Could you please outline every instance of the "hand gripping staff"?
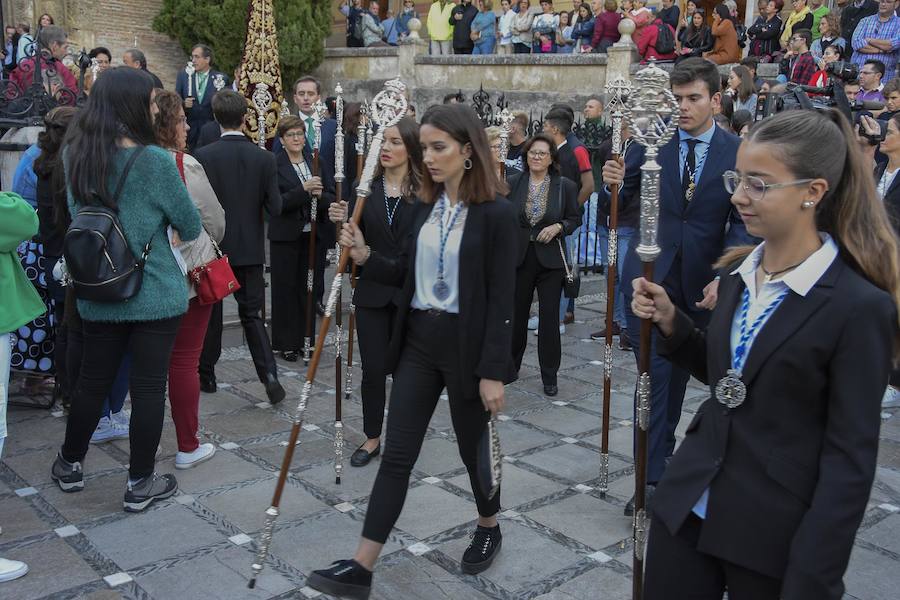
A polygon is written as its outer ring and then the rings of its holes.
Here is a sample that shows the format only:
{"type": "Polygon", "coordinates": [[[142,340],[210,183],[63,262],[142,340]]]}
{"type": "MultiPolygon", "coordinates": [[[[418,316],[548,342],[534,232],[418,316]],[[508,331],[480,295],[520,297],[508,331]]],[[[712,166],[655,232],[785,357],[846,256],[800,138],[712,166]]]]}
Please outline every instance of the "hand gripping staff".
{"type": "MultiPolygon", "coordinates": [[[[620,184],[610,186],[611,198],[609,227],[607,276],[606,331],[604,354],[604,376],[599,491],[603,496],[608,490],[609,456],[609,437],[611,390],[612,351],[618,245],[617,233],[618,207],[620,184]]],[[[624,102],[631,92],[631,83],[628,79],[616,78],[607,82],[606,93],[609,100],[608,107],[611,111],[612,129],[612,159],[618,161],[622,152],[622,131],[624,102]]]]}
{"type": "MultiPolygon", "coordinates": [[[[316,244],[318,203],[319,197],[313,196],[311,200],[309,250],[307,280],[306,333],[304,340],[304,364],[308,366],[310,355],[310,342],[315,324],[314,291],[314,279],[316,264],[316,244]]],[[[314,135],[312,177],[320,176],[319,153],[321,145],[321,123],[325,116],[326,109],[324,103],[317,101],[313,109],[313,119],[314,135]]]]}
{"type": "MultiPolygon", "coordinates": [[[[352,386],[353,344],[354,340],[355,320],[355,312],[354,297],[357,280],[357,267],[353,263],[350,274],[351,292],[349,311],[349,317],[347,337],[348,343],[344,395],[347,400],[351,398],[352,386]]],[[[364,101],[360,108],[360,118],[357,130],[357,142],[355,146],[357,162],[356,169],[357,174],[361,174],[363,169],[363,159],[366,155],[366,132],[369,110],[369,104],[364,101]]]]}
{"type": "MultiPolygon", "coordinates": [[[[660,148],[671,139],[677,127],[679,106],[669,87],[669,76],[650,59],[650,64],[635,75],[636,84],[625,102],[625,118],[633,139],[646,148],[645,161],[641,168],[640,219],[640,243],[635,250],[643,264],[643,275],[649,282],[653,279],[654,263],[661,251],[657,242],[660,195],[660,178],[661,168],[656,159],[660,148]]],[[[633,569],[633,599],[640,600],[643,596],[643,566],[647,527],[646,502],[646,484],[651,385],[650,376],[651,320],[641,322],[640,337],[639,374],[637,390],[637,438],[635,464],[635,502],[633,526],[634,546],[633,569]]]]}
{"type": "MultiPolygon", "coordinates": [[[[257,557],[251,568],[253,573],[247,587],[255,588],[256,579],[262,571],[272,539],[275,521],[279,513],[280,502],[302,424],[304,414],[311,392],[317,369],[343,277],[350,258],[349,249],[343,248],[330,291],[325,312],[300,397],[271,505],[265,512],[265,523],[260,536],[257,557]]],[[[375,96],[372,103],[370,116],[378,126],[367,155],[357,191],[357,198],[352,217],[353,223],[358,225],[366,199],[369,194],[372,179],[383,141],[384,130],[396,124],[407,112],[406,87],[399,79],[387,81],[384,89],[375,96]]]]}
{"type": "MultiPolygon", "coordinates": [[[[334,467],[335,473],[335,483],[340,485],[343,466],[343,446],[344,436],[342,420],[342,387],[341,382],[343,365],[342,356],[343,333],[342,320],[342,282],[338,285],[335,309],[335,332],[334,339],[335,361],[335,419],[334,426],[335,430],[334,439],[335,461],[334,467]]],[[[335,88],[335,115],[337,123],[337,128],[335,136],[335,173],[336,199],[339,203],[342,199],[342,186],[344,178],[344,143],[343,120],[344,107],[342,93],[342,87],[339,82],[335,88]]],[[[336,240],[340,237],[341,224],[337,223],[336,228],[336,240]]],[[[336,241],[336,256],[340,256],[340,245],[336,241]]]]}

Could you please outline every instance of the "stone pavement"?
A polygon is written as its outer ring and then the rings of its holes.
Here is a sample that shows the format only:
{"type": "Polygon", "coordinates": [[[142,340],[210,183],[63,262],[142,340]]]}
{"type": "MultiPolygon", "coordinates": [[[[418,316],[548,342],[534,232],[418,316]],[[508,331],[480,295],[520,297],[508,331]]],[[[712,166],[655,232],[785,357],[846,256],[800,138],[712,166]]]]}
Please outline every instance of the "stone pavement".
{"type": "MultiPolygon", "coordinates": [[[[217,454],[209,462],[189,471],[174,471],[175,434],[167,414],[158,470],[177,474],[180,494],[136,516],[121,511],[128,455],[127,441],[92,447],[85,461],[85,491],[64,495],[49,479],[50,463],[64,435],[65,418],[60,411],[9,408],[10,434],[0,468],[0,556],[27,561],[32,571],[24,578],[0,585],[0,599],[68,598],[165,600],[277,598],[326,598],[304,586],[308,572],[354,553],[377,464],[359,470],[346,463],[342,485],[335,485],[333,466],[334,359],[330,349],[324,355],[282,503],[271,556],[255,590],[246,589],[257,538],[282,459],[302,381],[302,364],[279,364],[289,398],[276,409],[270,408],[236,328],[225,335],[231,343],[218,367],[219,393],[201,397],[201,439],[218,444],[217,454]]],[[[379,600],[568,600],[585,599],[624,600],[631,597],[631,522],[621,511],[633,488],[631,393],[636,374],[633,358],[616,350],[611,418],[611,490],[604,499],[597,491],[602,387],[602,345],[587,338],[590,332],[601,328],[605,303],[599,278],[589,278],[582,284],[588,295],[579,300],[576,323],[564,333],[559,395],[552,401],[542,395],[535,346],[532,340],[519,381],[507,388],[507,410],[500,428],[505,456],[501,522],[506,543],[492,568],[477,576],[461,575],[458,563],[473,527],[475,505],[456,448],[446,402],[439,403],[413,476],[405,508],[378,566],[372,598],[379,600]]],[[[878,476],[846,578],[848,598],[871,600],[896,598],[900,568],[900,415],[887,413],[883,423],[878,476]]],[[[354,368],[354,398],[344,403],[345,457],[363,440],[358,370],[354,368]]],[[[692,381],[681,420],[683,430],[704,397],[704,389],[692,381]]]]}

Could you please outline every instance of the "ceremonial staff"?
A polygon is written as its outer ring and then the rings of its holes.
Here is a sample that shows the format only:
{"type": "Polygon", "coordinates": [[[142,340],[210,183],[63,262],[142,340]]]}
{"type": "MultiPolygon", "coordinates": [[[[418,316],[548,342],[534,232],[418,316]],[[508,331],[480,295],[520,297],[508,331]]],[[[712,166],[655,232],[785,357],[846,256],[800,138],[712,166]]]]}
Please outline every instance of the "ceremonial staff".
{"type": "MultiPolygon", "coordinates": [[[[620,184],[611,185],[610,193],[611,197],[609,227],[607,277],[606,332],[604,354],[604,379],[602,415],[600,481],[599,490],[603,496],[608,492],[609,454],[609,436],[611,393],[612,351],[618,245],[617,232],[618,207],[620,184]]],[[[622,138],[623,104],[631,90],[631,83],[627,79],[615,78],[607,83],[606,92],[611,110],[612,130],[612,142],[611,151],[613,160],[619,161],[622,148],[622,138]]]]}
{"type": "MultiPolygon", "coordinates": [[[[343,451],[342,394],[341,376],[343,367],[342,354],[343,333],[342,322],[342,285],[338,287],[335,311],[335,323],[336,327],[334,344],[335,352],[335,435],[334,439],[335,461],[335,483],[340,485],[343,466],[343,451]]],[[[335,115],[337,123],[337,128],[335,136],[335,178],[336,198],[339,203],[342,199],[342,185],[344,178],[344,147],[343,116],[344,110],[341,84],[335,86],[335,115]]],[[[340,237],[342,223],[336,223],[336,240],[340,237]]],[[[336,256],[340,256],[340,244],[336,241],[336,256]]]]}
{"type": "MultiPolygon", "coordinates": [[[[348,335],[348,349],[346,365],[345,388],[345,399],[350,399],[352,390],[352,378],[353,348],[355,324],[355,311],[354,298],[357,279],[357,268],[355,264],[351,268],[350,280],[351,286],[351,293],[349,309],[348,335]]],[[[357,142],[355,146],[357,162],[357,174],[361,174],[363,167],[363,159],[366,155],[366,126],[369,110],[367,102],[363,102],[360,108],[360,120],[357,129],[357,142]]]]}
{"type": "Polygon", "coordinates": [[[510,126],[514,118],[511,112],[507,108],[503,108],[498,118],[500,125],[499,141],[500,143],[499,155],[500,167],[500,177],[504,182],[506,178],[506,159],[509,149],[509,142],[510,126]]]}
{"type": "MultiPolygon", "coordinates": [[[[671,139],[677,127],[679,106],[669,87],[669,75],[650,59],[650,64],[635,75],[637,83],[625,102],[625,117],[633,139],[646,148],[645,160],[641,168],[640,219],[640,243],[635,250],[643,264],[643,277],[649,281],[653,280],[655,261],[661,251],[657,242],[660,194],[659,185],[661,168],[656,159],[660,148],[671,139]]],[[[637,438],[635,462],[635,493],[633,527],[634,546],[633,569],[633,599],[641,600],[643,588],[643,567],[647,528],[646,501],[646,482],[651,385],[650,374],[651,340],[651,320],[642,320],[640,333],[639,376],[637,394],[637,438]]]]}
{"type": "MultiPolygon", "coordinates": [[[[317,210],[319,197],[314,195],[311,199],[310,226],[308,266],[307,280],[306,333],[304,340],[304,365],[309,365],[311,346],[310,342],[314,329],[315,314],[314,301],[314,279],[316,263],[317,210]]],[[[319,152],[321,144],[321,121],[324,117],[325,107],[321,101],[317,101],[313,108],[313,124],[314,132],[312,177],[319,177],[319,152]]]]}
{"type": "Polygon", "coordinates": [[[189,61],[184,69],[187,76],[187,98],[193,98],[193,85],[195,70],[196,70],[192,62],[193,61],[189,61]]]}
{"type": "MultiPolygon", "coordinates": [[[[279,513],[280,502],[293,456],[318,365],[343,277],[350,258],[349,248],[343,248],[328,298],[326,308],[300,397],[271,505],[265,512],[266,516],[256,560],[251,566],[253,574],[248,584],[249,589],[254,588],[267,556],[273,533],[275,521],[279,513]]],[[[406,114],[407,102],[405,95],[406,87],[399,79],[387,81],[384,89],[374,97],[371,107],[370,116],[379,126],[367,155],[357,191],[357,198],[351,221],[358,226],[366,199],[370,192],[370,186],[383,141],[383,132],[398,122],[406,114]]]]}

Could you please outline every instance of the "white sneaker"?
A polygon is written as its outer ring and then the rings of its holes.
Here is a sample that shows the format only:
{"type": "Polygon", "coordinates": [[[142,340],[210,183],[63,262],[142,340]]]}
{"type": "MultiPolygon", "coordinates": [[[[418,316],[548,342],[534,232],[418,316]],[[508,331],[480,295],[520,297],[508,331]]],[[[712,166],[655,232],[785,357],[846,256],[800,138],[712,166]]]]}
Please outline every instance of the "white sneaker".
{"type": "Polygon", "coordinates": [[[110,419],[109,417],[102,417],[98,423],[97,427],[91,438],[90,442],[95,444],[104,443],[114,440],[124,439],[128,439],[129,435],[129,429],[127,424],[123,425],[110,419]]]}
{"type": "Polygon", "coordinates": [[[888,385],[882,400],[882,408],[893,408],[900,407],[900,389],[890,385],[888,385]]]}
{"type": "Polygon", "coordinates": [[[539,324],[539,317],[536,315],[529,318],[527,326],[528,330],[537,331],[539,324]]]}
{"type": "Polygon", "coordinates": [[[559,332],[561,335],[566,333],[566,328],[565,324],[560,324],[559,328],[559,332]]]}
{"type": "Polygon", "coordinates": [[[198,448],[191,452],[177,452],[175,460],[175,465],[176,469],[189,469],[211,458],[215,453],[216,449],[214,444],[209,443],[199,444],[198,448]]]}
{"type": "Polygon", "coordinates": [[[111,422],[116,423],[123,426],[127,430],[130,424],[130,414],[124,409],[116,413],[111,413],[110,418],[111,422]]]}
{"type": "Polygon", "coordinates": [[[18,561],[0,558],[0,582],[10,581],[21,577],[28,573],[29,569],[26,563],[18,561]]]}

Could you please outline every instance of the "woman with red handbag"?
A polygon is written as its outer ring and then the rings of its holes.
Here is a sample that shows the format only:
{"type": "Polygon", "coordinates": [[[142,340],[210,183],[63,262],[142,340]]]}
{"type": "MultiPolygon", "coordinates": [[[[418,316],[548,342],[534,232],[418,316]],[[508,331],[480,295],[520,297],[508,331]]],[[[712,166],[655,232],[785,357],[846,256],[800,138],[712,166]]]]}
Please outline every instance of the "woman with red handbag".
{"type": "Polygon", "coordinates": [[[180,324],[170,359],[168,378],[169,400],[179,448],[174,462],[177,469],[187,469],[211,458],[216,451],[213,443],[200,444],[197,436],[200,388],[198,371],[199,359],[214,302],[198,293],[210,264],[216,265],[222,257],[217,245],[225,234],[225,214],[209,182],[202,166],[192,157],[184,153],[187,141],[188,126],[180,98],[175,92],[158,90],[154,98],[154,127],[159,144],[171,152],[191,198],[200,213],[203,229],[197,239],[190,242],[180,242],[173,234],[173,250],[188,278],[189,307],[180,324]]]}

